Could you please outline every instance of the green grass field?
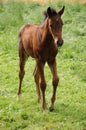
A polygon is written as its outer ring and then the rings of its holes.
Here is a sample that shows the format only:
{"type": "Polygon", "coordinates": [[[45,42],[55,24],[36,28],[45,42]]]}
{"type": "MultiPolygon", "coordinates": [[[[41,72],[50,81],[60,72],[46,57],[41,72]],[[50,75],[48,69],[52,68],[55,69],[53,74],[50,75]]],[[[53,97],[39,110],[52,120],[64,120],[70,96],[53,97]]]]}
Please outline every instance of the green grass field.
{"type": "MultiPolygon", "coordinates": [[[[9,2],[7,3],[0,3],[0,130],[86,130],[86,5],[81,5],[77,3],[72,4],[60,2],[47,3],[44,7],[36,3],[23,3],[9,2]],[[49,112],[49,110],[44,114],[42,110],[41,104],[38,104],[37,101],[35,85],[32,71],[33,73],[35,62],[31,57],[27,62],[25,69],[26,70],[26,74],[24,78],[22,88],[23,92],[20,101],[17,100],[18,80],[18,73],[19,69],[18,62],[18,33],[19,29],[23,24],[30,23],[36,23],[41,24],[43,19],[42,12],[47,9],[48,6],[51,6],[59,10],[65,3],[65,7],[66,5],[65,11],[62,17],[64,22],[63,33],[63,38],[65,42],[62,48],[59,48],[59,52],[57,56],[57,65],[58,73],[60,78],[60,82],[58,87],[56,100],[55,105],[55,109],[53,112],[49,112]]],[[[52,77],[49,69],[46,63],[45,70],[45,74],[47,83],[46,98],[47,104],[47,108],[49,108],[51,95],[52,95],[52,77]]]]}

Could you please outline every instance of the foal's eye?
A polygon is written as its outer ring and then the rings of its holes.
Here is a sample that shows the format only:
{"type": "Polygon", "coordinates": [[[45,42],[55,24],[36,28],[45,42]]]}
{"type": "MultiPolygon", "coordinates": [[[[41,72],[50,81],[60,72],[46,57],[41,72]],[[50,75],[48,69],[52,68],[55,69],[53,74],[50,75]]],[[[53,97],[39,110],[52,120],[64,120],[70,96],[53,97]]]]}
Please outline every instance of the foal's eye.
{"type": "Polygon", "coordinates": [[[58,19],[57,18],[56,23],[58,27],[59,28],[60,28],[60,24],[58,19]]]}

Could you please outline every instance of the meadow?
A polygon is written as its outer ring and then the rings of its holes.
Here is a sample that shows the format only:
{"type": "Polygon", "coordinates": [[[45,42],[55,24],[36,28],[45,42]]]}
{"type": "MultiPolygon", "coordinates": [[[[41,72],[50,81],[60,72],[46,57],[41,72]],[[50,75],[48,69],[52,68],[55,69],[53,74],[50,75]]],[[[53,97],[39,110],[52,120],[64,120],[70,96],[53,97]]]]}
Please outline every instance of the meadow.
{"type": "Polygon", "coordinates": [[[10,2],[0,2],[0,130],[86,130],[86,5],[75,3],[53,2],[54,3],[49,2],[44,5],[39,4],[34,2],[30,3],[10,2]],[[19,63],[18,52],[18,33],[21,26],[28,23],[33,23],[42,24],[43,17],[42,12],[47,9],[48,5],[49,6],[53,7],[58,10],[65,4],[65,11],[62,17],[63,21],[64,21],[63,32],[64,45],[60,49],[59,47],[59,52],[57,56],[57,68],[60,81],[58,86],[56,100],[55,105],[55,109],[53,112],[49,112],[50,99],[52,94],[52,77],[49,69],[46,63],[45,69],[45,73],[47,84],[46,95],[47,105],[47,109],[46,113],[43,113],[41,105],[37,103],[36,90],[34,81],[33,74],[35,63],[34,59],[30,58],[28,60],[25,68],[26,72],[23,82],[22,89],[22,93],[21,100],[17,100],[18,80],[19,63]]]}

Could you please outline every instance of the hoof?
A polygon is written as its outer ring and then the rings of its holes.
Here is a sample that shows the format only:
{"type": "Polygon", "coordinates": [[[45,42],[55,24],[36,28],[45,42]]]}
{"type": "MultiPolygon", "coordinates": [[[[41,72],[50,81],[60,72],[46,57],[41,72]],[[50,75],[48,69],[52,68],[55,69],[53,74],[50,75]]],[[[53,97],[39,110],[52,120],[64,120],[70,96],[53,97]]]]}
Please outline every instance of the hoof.
{"type": "Polygon", "coordinates": [[[54,109],[55,108],[49,107],[50,112],[52,112],[54,109]]]}

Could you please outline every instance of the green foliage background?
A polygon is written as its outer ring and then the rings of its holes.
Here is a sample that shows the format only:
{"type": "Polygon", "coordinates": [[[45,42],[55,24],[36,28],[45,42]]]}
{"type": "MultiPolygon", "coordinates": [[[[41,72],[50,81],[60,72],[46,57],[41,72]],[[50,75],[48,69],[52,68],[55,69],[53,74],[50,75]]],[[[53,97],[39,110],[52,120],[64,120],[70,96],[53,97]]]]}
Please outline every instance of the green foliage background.
{"type": "MultiPolygon", "coordinates": [[[[71,4],[69,3],[59,2],[47,3],[46,5],[42,6],[36,3],[30,3],[10,2],[6,3],[0,3],[0,130],[58,130],[82,130],[86,129],[86,5],[82,5],[78,3],[71,4]],[[36,23],[41,24],[43,19],[42,12],[49,6],[53,7],[59,10],[65,4],[65,11],[62,17],[64,22],[63,33],[63,38],[65,42],[62,48],[59,48],[59,52],[57,56],[57,66],[58,72],[60,79],[60,81],[57,92],[57,98],[55,104],[55,109],[52,113],[48,111],[44,114],[42,110],[41,105],[37,103],[35,85],[33,75],[32,73],[35,65],[35,61],[30,57],[28,61],[25,68],[26,72],[23,82],[22,90],[23,90],[22,96],[20,101],[17,100],[18,78],[18,70],[19,72],[18,63],[18,32],[21,26],[28,23],[36,23]]],[[[51,94],[52,94],[52,80],[51,82],[52,77],[49,69],[46,63],[45,69],[45,73],[47,84],[46,97],[47,103],[47,107],[49,107],[51,94]]]]}

